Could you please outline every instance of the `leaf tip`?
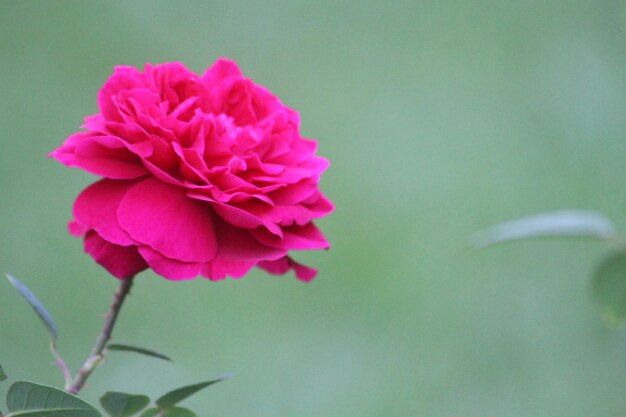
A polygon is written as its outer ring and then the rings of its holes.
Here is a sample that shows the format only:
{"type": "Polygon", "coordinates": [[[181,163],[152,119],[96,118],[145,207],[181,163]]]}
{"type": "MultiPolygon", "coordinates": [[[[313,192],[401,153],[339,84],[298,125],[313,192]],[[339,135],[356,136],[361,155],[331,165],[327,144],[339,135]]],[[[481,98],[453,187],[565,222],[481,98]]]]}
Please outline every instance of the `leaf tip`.
{"type": "Polygon", "coordinates": [[[217,377],[216,379],[221,381],[235,377],[237,375],[234,373],[226,373],[222,375],[217,377]]]}
{"type": "Polygon", "coordinates": [[[24,283],[9,273],[5,273],[7,278],[11,284],[30,305],[33,308],[44,324],[51,336],[53,341],[56,341],[58,334],[57,326],[52,317],[43,304],[30,290],[24,283]]]}

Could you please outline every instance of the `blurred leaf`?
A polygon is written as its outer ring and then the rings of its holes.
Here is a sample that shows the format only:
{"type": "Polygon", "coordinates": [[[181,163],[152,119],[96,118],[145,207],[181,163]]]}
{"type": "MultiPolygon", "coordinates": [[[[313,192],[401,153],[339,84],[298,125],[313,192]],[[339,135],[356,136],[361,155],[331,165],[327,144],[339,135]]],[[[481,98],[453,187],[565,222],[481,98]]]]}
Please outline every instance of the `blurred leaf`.
{"type": "Polygon", "coordinates": [[[1,365],[0,366],[0,382],[6,380],[7,378],[6,374],[5,374],[1,365]]]}
{"type": "Polygon", "coordinates": [[[55,388],[28,382],[16,382],[9,389],[7,396],[7,406],[10,412],[5,417],[23,416],[34,417],[101,417],[101,414],[93,407],[76,396],[55,388]]]}
{"type": "Polygon", "coordinates": [[[100,398],[100,402],[105,411],[112,417],[129,417],[141,411],[149,404],[150,400],[146,395],[135,395],[118,392],[108,392],[100,398]]]}
{"type": "Polygon", "coordinates": [[[617,233],[613,224],[608,218],[599,212],[579,210],[561,210],[522,218],[502,223],[474,234],[470,239],[470,244],[478,250],[498,243],[528,238],[547,237],[588,237],[606,240],[617,238],[617,233]]]}
{"type": "Polygon", "coordinates": [[[153,417],[158,415],[160,417],[198,417],[195,413],[188,409],[180,407],[173,407],[168,409],[162,410],[158,408],[151,408],[145,411],[140,417],[153,417]]]}
{"type": "Polygon", "coordinates": [[[197,417],[197,415],[189,409],[180,407],[172,407],[174,408],[167,409],[163,415],[163,417],[197,417]]]}
{"type": "Polygon", "coordinates": [[[171,407],[197,392],[204,388],[228,378],[232,375],[225,375],[213,380],[187,386],[179,388],[169,392],[158,399],[155,403],[162,409],[166,409],[171,407]]]}
{"type": "Polygon", "coordinates": [[[161,359],[168,361],[173,362],[171,358],[161,353],[143,348],[128,345],[118,344],[110,344],[106,346],[108,350],[117,351],[122,351],[133,352],[161,359]]]}
{"type": "Polygon", "coordinates": [[[140,417],[153,417],[159,414],[162,411],[158,408],[149,408],[142,413],[140,417]]]}
{"type": "Polygon", "coordinates": [[[11,284],[15,287],[31,306],[43,322],[51,335],[53,340],[57,340],[57,327],[49,313],[37,297],[18,279],[7,273],[6,275],[11,284]]]}
{"type": "Polygon", "coordinates": [[[5,417],[91,417],[95,414],[90,414],[84,410],[60,408],[54,409],[37,409],[22,411],[6,414],[5,417]]]}
{"type": "Polygon", "coordinates": [[[623,323],[626,318],[626,253],[618,253],[612,255],[603,261],[596,270],[593,276],[592,285],[592,293],[595,300],[602,312],[604,318],[610,325],[618,325],[623,323]]]}

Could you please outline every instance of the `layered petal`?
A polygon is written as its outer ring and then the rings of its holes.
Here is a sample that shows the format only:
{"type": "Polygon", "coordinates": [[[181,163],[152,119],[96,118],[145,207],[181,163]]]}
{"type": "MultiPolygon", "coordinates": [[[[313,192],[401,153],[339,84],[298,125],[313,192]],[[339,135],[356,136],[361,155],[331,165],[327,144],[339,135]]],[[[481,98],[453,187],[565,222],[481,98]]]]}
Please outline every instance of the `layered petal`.
{"type": "Polygon", "coordinates": [[[139,251],[151,268],[160,275],[171,280],[178,280],[191,279],[201,275],[212,280],[219,280],[229,276],[233,278],[238,278],[244,275],[259,262],[276,260],[285,256],[287,251],[266,246],[257,241],[247,232],[236,228],[218,220],[215,225],[218,239],[218,251],[215,257],[209,262],[186,262],[179,259],[168,257],[157,251],[147,246],[140,246],[139,251]]]}
{"type": "Polygon", "coordinates": [[[121,228],[129,234],[132,239],[157,251],[167,257],[187,262],[207,262],[214,258],[218,250],[217,239],[213,222],[213,212],[210,205],[188,198],[184,190],[164,183],[154,178],[148,178],[137,183],[128,190],[119,204],[117,214],[121,228]]]}
{"type": "Polygon", "coordinates": [[[124,246],[116,245],[105,240],[96,231],[90,231],[85,235],[84,245],[85,251],[92,256],[97,263],[101,265],[117,278],[122,279],[130,278],[148,267],[147,263],[139,253],[136,246],[124,246]]]}
{"type": "Polygon", "coordinates": [[[136,243],[127,232],[123,230],[120,226],[117,213],[120,203],[128,191],[137,181],[117,181],[104,179],[93,184],[80,193],[74,204],[73,211],[76,223],[87,229],[92,229],[96,231],[102,239],[114,244],[124,246],[129,246],[136,243]]]}
{"type": "Polygon", "coordinates": [[[293,260],[292,258],[286,256],[282,258],[274,261],[265,261],[259,262],[258,266],[263,269],[273,274],[284,274],[292,270],[294,270],[296,277],[302,281],[308,282],[315,278],[318,272],[316,269],[303,265],[293,260]]]}
{"type": "Polygon", "coordinates": [[[282,228],[283,234],[282,238],[272,234],[262,228],[256,229],[250,233],[261,243],[270,247],[289,250],[307,250],[326,249],[331,246],[319,229],[312,223],[312,222],[303,226],[297,225],[287,226],[282,228]]]}
{"type": "Polygon", "coordinates": [[[185,262],[170,258],[153,249],[148,246],[139,246],[139,252],[153,271],[159,275],[171,280],[184,280],[196,278],[199,275],[203,268],[203,264],[196,262],[185,262]]]}
{"type": "Polygon", "coordinates": [[[132,179],[147,175],[149,171],[142,165],[140,157],[127,148],[119,138],[115,137],[95,135],[87,132],[80,132],[69,137],[61,147],[51,153],[51,157],[68,166],[81,168],[91,173],[113,179],[132,179]]]}
{"type": "Polygon", "coordinates": [[[199,77],[180,63],[148,64],[141,70],[128,66],[117,66],[98,94],[99,113],[85,118],[84,131],[73,134],[51,156],[66,165],[80,168],[105,178],[84,190],[76,200],[70,230],[75,236],[84,236],[90,254],[117,277],[146,264],[158,274],[173,280],[190,279],[200,275],[213,280],[242,276],[257,265],[272,273],[294,270],[299,279],[307,281],[315,275],[314,270],[299,264],[289,257],[290,251],[325,249],[330,244],[312,222],[334,211],[334,205],[319,191],[319,179],[330,163],[316,154],[317,142],[300,136],[300,114],[285,105],[273,93],[244,76],[234,61],[219,59],[199,77]],[[118,270],[111,262],[119,252],[121,265],[118,270]]]}

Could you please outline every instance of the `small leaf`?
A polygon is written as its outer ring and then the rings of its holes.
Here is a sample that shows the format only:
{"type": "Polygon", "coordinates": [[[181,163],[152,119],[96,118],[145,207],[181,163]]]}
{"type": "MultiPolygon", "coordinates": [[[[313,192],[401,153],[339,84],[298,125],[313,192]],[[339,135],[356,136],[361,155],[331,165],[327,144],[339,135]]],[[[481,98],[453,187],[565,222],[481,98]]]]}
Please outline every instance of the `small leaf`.
{"type": "Polygon", "coordinates": [[[220,377],[213,380],[191,385],[185,386],[174,390],[169,392],[158,399],[155,403],[162,409],[167,409],[171,407],[197,392],[204,388],[228,378],[233,375],[225,375],[220,377]]]}
{"type": "Polygon", "coordinates": [[[626,253],[618,253],[612,255],[603,261],[596,270],[593,276],[592,283],[592,294],[594,299],[601,310],[604,318],[609,325],[621,325],[626,319],[626,253]]]}
{"type": "Polygon", "coordinates": [[[53,340],[57,340],[57,327],[49,313],[40,301],[21,281],[9,274],[5,274],[10,282],[20,293],[32,307],[43,322],[47,329],[51,335],[53,340]]]}
{"type": "Polygon", "coordinates": [[[173,407],[168,409],[164,410],[157,408],[151,408],[145,411],[140,417],[153,417],[158,415],[160,417],[198,417],[195,413],[188,409],[180,407],[173,407]]]}
{"type": "Polygon", "coordinates": [[[197,417],[197,415],[189,409],[180,407],[174,407],[163,411],[166,411],[161,415],[164,417],[197,417]]]}
{"type": "Polygon", "coordinates": [[[7,378],[7,377],[3,370],[1,364],[0,367],[0,382],[6,380],[7,378]]]}
{"type": "Polygon", "coordinates": [[[470,244],[478,250],[495,244],[528,238],[547,237],[589,237],[604,240],[616,239],[617,235],[614,225],[608,218],[599,212],[579,210],[564,210],[544,213],[502,223],[474,234],[470,239],[470,244]]]}
{"type": "Polygon", "coordinates": [[[149,404],[150,400],[146,395],[134,395],[118,392],[108,392],[100,398],[100,402],[105,411],[112,417],[129,417],[141,411],[149,404]]]}
{"type": "Polygon", "coordinates": [[[143,348],[134,346],[119,344],[109,344],[107,347],[108,350],[113,351],[122,351],[133,352],[156,358],[162,359],[168,361],[173,362],[171,358],[161,353],[143,348]]]}
{"type": "Polygon", "coordinates": [[[64,408],[56,408],[54,409],[38,409],[23,411],[12,413],[5,415],[5,417],[90,417],[94,414],[88,414],[85,410],[81,410],[64,408]]]}
{"type": "Polygon", "coordinates": [[[147,409],[142,413],[140,417],[153,417],[159,414],[162,411],[158,408],[151,408],[147,409]]]}
{"type": "Polygon", "coordinates": [[[103,417],[95,408],[78,397],[55,388],[43,385],[21,381],[13,384],[9,389],[7,396],[7,406],[10,412],[5,417],[23,416],[34,417],[103,417]]]}

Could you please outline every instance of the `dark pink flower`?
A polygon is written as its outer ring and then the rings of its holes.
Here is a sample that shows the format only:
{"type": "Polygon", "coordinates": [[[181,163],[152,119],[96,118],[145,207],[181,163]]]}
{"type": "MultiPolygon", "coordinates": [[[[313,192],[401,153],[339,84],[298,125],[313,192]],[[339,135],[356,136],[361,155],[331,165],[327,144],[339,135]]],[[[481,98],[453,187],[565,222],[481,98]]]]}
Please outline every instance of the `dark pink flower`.
{"type": "Polygon", "coordinates": [[[254,265],[279,275],[293,269],[298,277],[306,282],[315,276],[315,270],[296,263],[288,256],[291,250],[327,249],[330,245],[312,221],[330,213],[335,207],[318,189],[319,178],[330,163],[316,154],[316,142],[300,136],[298,113],[284,105],[269,91],[244,77],[234,62],[221,58],[200,77],[179,63],[146,65],[143,72],[128,66],[117,67],[98,94],[99,113],[85,118],[84,130],[72,135],[50,155],[67,166],[78,167],[104,178],[85,189],[75,201],[70,232],[84,238],[85,250],[115,277],[128,278],[147,268],[168,279],[179,280],[203,276],[213,280],[244,276],[254,265]]]}

